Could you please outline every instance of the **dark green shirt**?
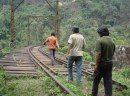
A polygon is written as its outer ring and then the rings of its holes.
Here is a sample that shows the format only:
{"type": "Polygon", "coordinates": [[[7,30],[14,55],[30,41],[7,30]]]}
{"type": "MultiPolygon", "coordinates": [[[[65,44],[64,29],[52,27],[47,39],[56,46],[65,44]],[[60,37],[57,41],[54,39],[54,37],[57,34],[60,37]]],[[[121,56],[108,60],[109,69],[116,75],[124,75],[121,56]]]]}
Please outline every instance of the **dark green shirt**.
{"type": "Polygon", "coordinates": [[[101,52],[101,61],[112,61],[112,60],[114,53],[115,49],[115,45],[111,38],[108,36],[104,36],[102,37],[97,41],[96,46],[96,52],[101,52]]]}

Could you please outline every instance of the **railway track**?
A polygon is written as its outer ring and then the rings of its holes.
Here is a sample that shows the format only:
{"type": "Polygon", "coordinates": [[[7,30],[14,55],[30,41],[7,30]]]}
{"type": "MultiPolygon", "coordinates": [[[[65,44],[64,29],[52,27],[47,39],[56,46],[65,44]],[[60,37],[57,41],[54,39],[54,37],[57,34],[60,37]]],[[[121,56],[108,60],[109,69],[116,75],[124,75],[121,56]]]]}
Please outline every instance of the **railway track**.
{"type": "Polygon", "coordinates": [[[37,76],[37,68],[33,63],[29,57],[28,53],[27,52],[27,51],[29,47],[25,47],[23,48],[15,49],[8,54],[4,57],[1,59],[0,60],[0,65],[3,66],[4,70],[5,68],[6,73],[7,73],[12,76],[24,76],[22,75],[27,76],[37,76]]]}
{"type": "MultiPolygon", "coordinates": [[[[59,74],[65,77],[65,79],[67,74],[68,76],[67,67],[67,62],[63,56],[64,55],[56,54],[56,58],[57,64],[53,66],[52,67],[51,61],[49,57],[49,52],[46,50],[44,50],[40,47],[42,46],[36,46],[34,47],[28,47],[30,48],[21,49],[21,51],[17,50],[13,51],[10,55],[5,56],[4,58],[0,60],[0,65],[3,65],[6,72],[12,75],[18,76],[22,74],[35,75],[37,75],[36,69],[39,67],[43,70],[55,81],[58,86],[60,86],[61,90],[66,94],[70,94],[72,96],[76,96],[73,92],[61,83],[56,77],[56,75],[60,75],[59,74]],[[31,61],[29,57],[31,57],[32,60],[31,61]],[[35,64],[32,63],[36,62],[35,63],[35,64]],[[26,49],[26,51],[24,50],[26,49]]],[[[88,62],[84,62],[82,72],[84,77],[88,76],[88,73],[91,77],[93,74],[93,68],[89,68],[91,67],[86,65],[89,65],[88,62]]],[[[114,80],[113,79],[113,83],[118,86],[118,89],[127,89],[127,86],[114,80]]],[[[74,75],[76,75],[76,71],[74,67],[73,70],[74,75]]]]}
{"type": "MultiPolygon", "coordinates": [[[[45,50],[45,51],[40,47],[35,48],[39,51],[39,55],[35,50],[34,52],[34,56],[38,57],[39,62],[44,63],[46,63],[41,65],[44,66],[48,71],[49,69],[49,72],[53,73],[55,75],[59,74],[62,75],[67,75],[68,74],[67,69],[67,61],[62,58],[64,56],[57,55],[55,59],[56,59],[57,63],[57,64],[53,66],[51,65],[51,61],[49,57],[49,52],[45,50]],[[43,56],[44,57],[41,57],[41,53],[43,56]]],[[[89,68],[88,66],[85,66],[89,64],[85,64],[89,62],[84,62],[83,66],[84,66],[82,70],[83,76],[87,76],[89,74],[91,77],[93,74],[93,68],[89,68]]],[[[117,84],[117,89],[122,89],[120,90],[124,89],[127,89],[127,86],[114,80],[113,81],[113,82],[116,86],[117,84]]],[[[73,69],[73,74],[76,74],[75,65],[73,69]]]]}
{"type": "Polygon", "coordinates": [[[72,96],[76,96],[73,92],[69,91],[71,90],[69,89],[63,84],[54,76],[57,74],[66,75],[67,73],[67,68],[63,67],[63,65],[58,63],[59,64],[57,64],[53,66],[52,66],[50,58],[48,56],[44,55],[38,50],[40,48],[38,47],[31,47],[28,51],[29,54],[33,61],[34,62],[37,64],[38,64],[38,65],[46,74],[52,78],[57,85],[61,88],[62,92],[64,92],[66,94],[70,94],[72,96]]]}

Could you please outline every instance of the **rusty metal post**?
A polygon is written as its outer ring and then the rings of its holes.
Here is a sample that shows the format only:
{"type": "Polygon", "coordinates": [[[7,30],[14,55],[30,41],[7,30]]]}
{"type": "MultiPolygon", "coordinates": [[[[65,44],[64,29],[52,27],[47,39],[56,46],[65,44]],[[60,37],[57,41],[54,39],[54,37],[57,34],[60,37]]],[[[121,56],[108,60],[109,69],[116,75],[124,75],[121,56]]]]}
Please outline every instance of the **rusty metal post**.
{"type": "Polygon", "coordinates": [[[56,28],[57,38],[59,38],[59,0],[57,0],[56,3],[56,28]]]}
{"type": "Polygon", "coordinates": [[[28,15],[28,34],[27,38],[28,44],[29,46],[31,44],[31,40],[30,31],[30,17],[28,15]]]}
{"type": "Polygon", "coordinates": [[[11,35],[10,45],[11,49],[14,49],[16,46],[16,34],[14,28],[14,0],[11,0],[11,16],[10,29],[10,35],[11,33],[10,37],[11,35]]]}

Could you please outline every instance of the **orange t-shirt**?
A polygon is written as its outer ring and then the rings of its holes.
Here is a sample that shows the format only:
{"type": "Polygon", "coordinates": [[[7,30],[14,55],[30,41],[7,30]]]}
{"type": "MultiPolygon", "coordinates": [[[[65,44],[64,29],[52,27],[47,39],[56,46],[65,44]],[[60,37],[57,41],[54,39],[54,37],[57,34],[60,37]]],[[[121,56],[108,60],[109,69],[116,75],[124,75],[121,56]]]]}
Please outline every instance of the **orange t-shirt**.
{"type": "Polygon", "coordinates": [[[51,36],[47,38],[48,46],[49,49],[55,49],[56,48],[57,38],[53,36],[51,36]]]}

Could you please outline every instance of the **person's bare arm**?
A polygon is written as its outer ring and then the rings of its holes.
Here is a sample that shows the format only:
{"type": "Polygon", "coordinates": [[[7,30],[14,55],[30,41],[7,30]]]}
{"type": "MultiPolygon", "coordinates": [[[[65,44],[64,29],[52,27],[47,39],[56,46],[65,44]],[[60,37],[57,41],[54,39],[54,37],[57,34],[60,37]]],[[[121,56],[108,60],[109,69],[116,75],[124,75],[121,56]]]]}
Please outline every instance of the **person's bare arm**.
{"type": "Polygon", "coordinates": [[[83,45],[83,52],[85,50],[86,44],[86,42],[84,38],[83,45]]]}
{"type": "Polygon", "coordinates": [[[49,40],[47,39],[42,43],[45,45],[47,44],[45,43],[49,40]]]}
{"type": "Polygon", "coordinates": [[[69,42],[68,47],[66,55],[67,60],[68,58],[68,57],[72,44],[71,45],[69,42]]]}
{"type": "Polygon", "coordinates": [[[59,45],[58,40],[56,40],[56,45],[58,49],[60,48],[59,45]]]}
{"type": "Polygon", "coordinates": [[[97,70],[98,68],[101,56],[101,52],[96,52],[96,65],[95,69],[97,70]]]}

